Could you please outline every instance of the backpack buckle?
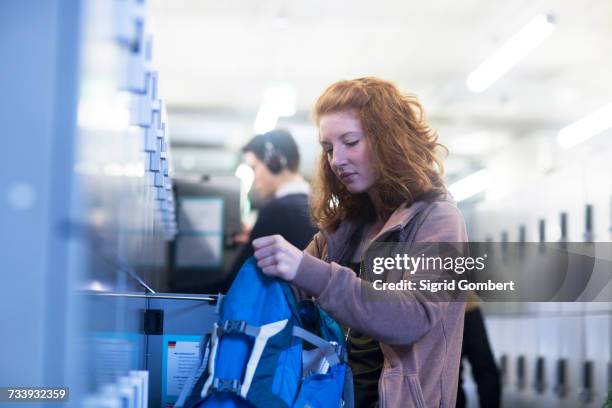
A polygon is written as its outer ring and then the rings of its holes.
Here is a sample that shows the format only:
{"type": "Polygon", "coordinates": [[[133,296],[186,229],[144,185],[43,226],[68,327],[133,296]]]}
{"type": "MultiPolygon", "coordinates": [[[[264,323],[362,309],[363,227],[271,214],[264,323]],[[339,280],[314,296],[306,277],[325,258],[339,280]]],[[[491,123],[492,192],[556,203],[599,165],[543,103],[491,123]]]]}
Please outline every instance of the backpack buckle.
{"type": "Polygon", "coordinates": [[[347,360],[346,355],[344,352],[344,348],[338,342],[334,341],[329,341],[330,344],[335,352],[339,358],[341,362],[346,363],[348,362],[348,358],[347,360]]]}
{"type": "Polygon", "coordinates": [[[240,382],[235,379],[224,379],[214,378],[212,384],[211,389],[212,391],[223,392],[239,393],[240,389],[240,382]]]}
{"type": "Polygon", "coordinates": [[[228,320],[222,323],[224,324],[218,328],[218,336],[223,336],[221,335],[227,334],[244,333],[247,326],[245,321],[233,320],[228,320]]]}

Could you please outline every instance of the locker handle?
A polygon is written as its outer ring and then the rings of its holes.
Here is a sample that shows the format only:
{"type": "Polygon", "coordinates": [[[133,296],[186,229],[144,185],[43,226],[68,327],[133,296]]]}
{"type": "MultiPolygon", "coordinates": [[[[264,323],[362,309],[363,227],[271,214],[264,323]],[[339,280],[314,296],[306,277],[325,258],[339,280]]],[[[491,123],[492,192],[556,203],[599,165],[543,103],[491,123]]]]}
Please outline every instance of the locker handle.
{"type": "Polygon", "coordinates": [[[539,241],[540,243],[544,243],[546,240],[546,223],[545,219],[540,219],[539,222],[539,229],[538,227],[539,235],[539,241]]]}
{"type": "Polygon", "coordinates": [[[582,378],[582,387],[579,393],[580,400],[584,403],[588,403],[592,401],[593,397],[593,361],[586,361],[583,363],[582,378]]]}
{"type": "Polygon", "coordinates": [[[562,212],[560,215],[560,222],[561,242],[566,242],[568,239],[567,217],[567,212],[562,212]]]}
{"type": "Polygon", "coordinates": [[[523,259],[525,255],[526,234],[526,229],[525,225],[519,225],[519,244],[518,248],[519,254],[518,254],[520,259],[523,259]]]}
{"type": "Polygon", "coordinates": [[[538,230],[539,232],[538,236],[539,240],[539,251],[540,253],[544,253],[546,248],[545,244],[546,240],[546,223],[545,219],[540,219],[539,222],[538,230]]]}
{"type": "Polygon", "coordinates": [[[163,335],[164,319],[164,311],[161,309],[148,309],[144,311],[143,326],[143,332],[148,335],[163,335]]]}
{"type": "Polygon", "coordinates": [[[526,384],[525,373],[525,356],[522,355],[518,357],[517,362],[517,386],[519,390],[523,390],[524,389],[526,384]]]}
{"type": "Polygon", "coordinates": [[[554,389],[556,395],[560,398],[564,398],[567,394],[567,363],[566,359],[558,359],[556,367],[556,383],[554,389]]]}
{"type": "Polygon", "coordinates": [[[544,357],[538,357],[536,361],[535,379],[534,386],[535,389],[538,394],[543,394],[546,388],[545,377],[545,361],[544,357]]]}
{"type": "Polygon", "coordinates": [[[503,230],[501,234],[501,258],[503,263],[507,263],[508,251],[508,246],[509,238],[507,230],[503,230]]]}
{"type": "Polygon", "coordinates": [[[506,354],[503,354],[500,359],[500,363],[501,379],[502,384],[507,384],[507,380],[508,376],[507,374],[508,364],[508,358],[506,354]]]}
{"type": "Polygon", "coordinates": [[[585,229],[584,236],[585,242],[592,242],[594,237],[593,230],[593,205],[591,204],[587,204],[585,208],[585,229]]]}
{"type": "Polygon", "coordinates": [[[607,377],[608,385],[607,389],[612,390],[612,362],[608,362],[607,367],[607,377]]]}

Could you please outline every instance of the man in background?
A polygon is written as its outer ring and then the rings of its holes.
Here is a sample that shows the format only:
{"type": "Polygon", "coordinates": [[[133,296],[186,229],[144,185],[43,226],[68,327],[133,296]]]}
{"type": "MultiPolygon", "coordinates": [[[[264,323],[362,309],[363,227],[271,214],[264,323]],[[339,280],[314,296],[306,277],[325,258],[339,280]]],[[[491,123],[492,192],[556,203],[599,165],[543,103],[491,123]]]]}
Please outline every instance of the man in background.
{"type": "Polygon", "coordinates": [[[300,249],[304,249],[317,231],[310,218],[308,201],[309,185],[304,179],[299,172],[300,157],[297,145],[291,134],[285,130],[274,130],[254,137],[243,147],[244,161],[253,169],[254,175],[253,187],[265,202],[259,210],[257,219],[233,265],[231,269],[232,275],[236,273],[248,257],[253,256],[252,240],[264,236],[277,234],[281,235],[289,242],[300,249]]]}

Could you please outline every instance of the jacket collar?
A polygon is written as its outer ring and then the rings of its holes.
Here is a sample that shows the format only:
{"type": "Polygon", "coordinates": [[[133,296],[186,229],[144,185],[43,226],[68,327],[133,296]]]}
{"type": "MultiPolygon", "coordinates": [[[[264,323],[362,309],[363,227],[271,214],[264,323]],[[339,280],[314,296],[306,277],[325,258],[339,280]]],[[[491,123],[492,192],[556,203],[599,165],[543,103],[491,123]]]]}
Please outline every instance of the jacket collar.
{"type": "MultiPolygon", "coordinates": [[[[326,238],[328,255],[329,261],[334,261],[340,259],[347,247],[349,242],[349,238],[356,232],[361,222],[361,219],[348,219],[341,222],[337,230],[331,233],[327,232],[322,232],[326,238]]],[[[409,205],[405,203],[399,206],[391,215],[385,223],[380,231],[372,240],[372,242],[378,240],[392,232],[405,228],[408,223],[430,203],[427,201],[416,201],[409,205]]]]}

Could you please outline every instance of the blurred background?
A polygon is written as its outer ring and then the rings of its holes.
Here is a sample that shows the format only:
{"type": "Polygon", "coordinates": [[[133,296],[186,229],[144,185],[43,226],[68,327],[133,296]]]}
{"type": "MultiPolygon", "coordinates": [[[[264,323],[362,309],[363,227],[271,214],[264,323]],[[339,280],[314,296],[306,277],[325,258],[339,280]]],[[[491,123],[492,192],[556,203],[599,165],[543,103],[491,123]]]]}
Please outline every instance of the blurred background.
{"type": "MultiPolygon", "coordinates": [[[[394,82],[402,91],[417,95],[441,141],[450,150],[445,162],[445,180],[464,214],[471,241],[518,242],[610,242],[612,237],[612,5],[608,0],[464,1],[401,2],[264,0],[260,1],[156,0],[28,0],[0,5],[0,71],[2,142],[0,209],[0,291],[0,386],[69,386],[72,406],[119,406],[132,389],[138,391],[132,406],[174,406],[186,375],[174,371],[170,344],[178,342],[195,354],[200,335],[211,330],[217,293],[225,291],[232,278],[229,269],[239,249],[233,238],[254,221],[263,200],[251,188],[253,174],[242,163],[241,147],[255,135],[280,127],[293,133],[302,157],[300,171],[309,181],[320,150],[317,128],[310,118],[312,104],[328,85],[339,80],[374,75],[394,82]]],[[[603,302],[480,304],[502,387],[503,407],[601,407],[612,384],[612,304],[603,302]]],[[[467,406],[478,407],[478,385],[468,362],[464,371],[467,406]]],[[[612,290],[609,284],[602,291],[608,301],[612,290]]]]}

